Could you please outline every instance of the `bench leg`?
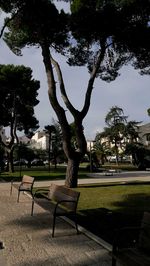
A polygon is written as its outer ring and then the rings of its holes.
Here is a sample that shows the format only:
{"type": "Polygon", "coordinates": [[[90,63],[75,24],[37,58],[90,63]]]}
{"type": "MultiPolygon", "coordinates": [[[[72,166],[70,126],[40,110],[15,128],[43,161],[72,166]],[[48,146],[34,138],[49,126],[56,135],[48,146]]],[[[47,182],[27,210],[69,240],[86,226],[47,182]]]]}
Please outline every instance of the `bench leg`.
{"type": "Polygon", "coordinates": [[[19,202],[20,192],[20,190],[18,190],[18,195],[17,202],[19,202]]]}
{"type": "Polygon", "coordinates": [[[78,235],[79,233],[77,221],[77,217],[75,215],[75,226],[77,233],[78,235]]]}
{"type": "Polygon", "coordinates": [[[32,200],[32,205],[31,212],[31,216],[33,216],[34,204],[34,200],[32,200]]]}
{"type": "Polygon", "coordinates": [[[56,220],[56,216],[54,214],[53,219],[53,224],[52,233],[52,237],[54,237],[55,225],[56,220]]]}
{"type": "Polygon", "coordinates": [[[116,259],[114,258],[112,258],[112,266],[116,266],[116,259]]]}
{"type": "Polygon", "coordinates": [[[10,194],[11,197],[12,194],[12,186],[13,186],[11,182],[10,194]]]}

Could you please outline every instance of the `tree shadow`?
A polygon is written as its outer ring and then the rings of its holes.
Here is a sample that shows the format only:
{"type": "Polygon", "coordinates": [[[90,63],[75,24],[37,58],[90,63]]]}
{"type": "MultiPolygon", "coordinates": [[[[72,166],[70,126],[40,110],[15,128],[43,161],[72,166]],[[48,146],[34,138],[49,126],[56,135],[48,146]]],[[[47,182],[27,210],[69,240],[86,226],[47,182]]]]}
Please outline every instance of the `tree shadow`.
{"type": "Polygon", "coordinates": [[[106,241],[110,243],[112,243],[114,238],[115,230],[124,227],[140,226],[144,211],[149,211],[150,213],[150,195],[144,194],[145,193],[140,193],[138,194],[129,194],[124,197],[123,200],[114,203],[113,205],[116,207],[115,210],[104,208],[88,209],[79,211],[78,214],[78,223],[96,235],[100,237],[106,241]]]}

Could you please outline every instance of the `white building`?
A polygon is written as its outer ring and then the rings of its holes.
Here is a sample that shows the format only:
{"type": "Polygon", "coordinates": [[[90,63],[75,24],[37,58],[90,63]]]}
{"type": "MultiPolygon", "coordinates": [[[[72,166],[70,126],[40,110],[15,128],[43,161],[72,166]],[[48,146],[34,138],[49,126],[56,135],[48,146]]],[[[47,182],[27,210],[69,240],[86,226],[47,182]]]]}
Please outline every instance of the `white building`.
{"type": "Polygon", "coordinates": [[[19,143],[25,144],[27,144],[25,145],[30,144],[30,139],[28,137],[24,136],[20,136],[19,139],[19,143]]]}
{"type": "Polygon", "coordinates": [[[93,140],[87,140],[87,151],[89,151],[90,152],[93,148],[95,141],[93,140]]]}
{"type": "Polygon", "coordinates": [[[150,149],[150,123],[148,123],[143,125],[142,125],[138,127],[139,137],[139,142],[140,142],[145,146],[150,149]]]}
{"type": "Polygon", "coordinates": [[[49,136],[44,132],[46,131],[37,131],[33,137],[32,136],[30,144],[32,148],[40,149],[44,150],[47,150],[49,145],[49,136]]]}

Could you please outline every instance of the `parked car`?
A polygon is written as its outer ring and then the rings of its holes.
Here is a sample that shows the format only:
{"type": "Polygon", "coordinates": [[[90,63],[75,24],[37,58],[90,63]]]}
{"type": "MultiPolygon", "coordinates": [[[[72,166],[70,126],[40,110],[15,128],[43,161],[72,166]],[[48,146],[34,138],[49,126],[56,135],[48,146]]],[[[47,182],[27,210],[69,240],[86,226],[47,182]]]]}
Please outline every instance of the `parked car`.
{"type": "Polygon", "coordinates": [[[46,159],[43,163],[45,164],[43,165],[49,165],[49,161],[47,160],[46,159]]]}
{"type": "Polygon", "coordinates": [[[19,159],[21,160],[17,160],[13,162],[14,167],[15,166],[19,166],[24,165],[26,166],[28,163],[28,161],[24,159],[19,159]]]}
{"type": "Polygon", "coordinates": [[[41,159],[35,159],[31,162],[31,166],[44,166],[45,165],[43,160],[41,159]]]}

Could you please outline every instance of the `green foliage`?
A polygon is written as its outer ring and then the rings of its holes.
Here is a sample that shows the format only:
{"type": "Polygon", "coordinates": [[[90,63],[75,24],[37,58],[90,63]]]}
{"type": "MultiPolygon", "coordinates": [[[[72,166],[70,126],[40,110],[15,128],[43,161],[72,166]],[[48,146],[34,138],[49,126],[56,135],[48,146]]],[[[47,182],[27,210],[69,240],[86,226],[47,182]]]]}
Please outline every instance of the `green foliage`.
{"type": "Polygon", "coordinates": [[[104,130],[103,136],[106,136],[111,143],[115,144],[115,146],[116,148],[118,144],[121,145],[121,141],[123,140],[125,133],[126,126],[125,128],[126,118],[128,117],[124,116],[124,114],[123,109],[119,107],[115,106],[113,107],[112,107],[106,116],[105,121],[108,127],[105,127],[104,130]]]}
{"type": "Polygon", "coordinates": [[[29,162],[30,162],[35,158],[35,154],[34,150],[28,147],[27,146],[27,145],[20,143],[20,144],[15,146],[14,151],[14,159],[19,160],[22,158],[25,159],[29,162]]]}
{"type": "Polygon", "coordinates": [[[149,42],[150,38],[149,20],[150,8],[150,4],[149,0],[142,1],[142,0],[135,1],[137,0],[130,1],[126,0],[120,1],[110,0],[106,1],[102,0],[74,0],[71,6],[72,14],[72,29],[74,37],[78,39],[78,45],[71,50],[73,54],[70,60],[70,64],[77,64],[77,53],[79,56],[78,65],[88,63],[89,70],[92,71],[92,66],[97,57],[100,48],[103,44],[107,46],[107,48],[104,59],[97,73],[102,79],[109,82],[115,79],[119,74],[119,69],[125,64],[129,62],[137,69],[137,68],[141,69],[141,74],[150,74],[149,65],[149,60],[150,46],[149,42]]]}
{"type": "Polygon", "coordinates": [[[134,143],[136,143],[139,137],[138,128],[138,127],[141,122],[138,122],[134,120],[127,122],[126,127],[126,136],[130,143],[136,142],[134,143]]]}
{"type": "Polygon", "coordinates": [[[136,143],[134,142],[132,143],[128,143],[126,146],[125,153],[127,154],[131,154],[133,159],[133,164],[137,166],[139,170],[145,170],[145,169],[150,167],[150,151],[144,147],[144,145],[140,143],[136,143]]]}
{"type": "Polygon", "coordinates": [[[58,122],[55,121],[54,120],[52,125],[49,125],[45,126],[45,130],[48,136],[49,140],[49,147],[48,151],[49,155],[49,160],[54,159],[54,160],[57,165],[57,160],[62,153],[63,149],[62,148],[62,134],[60,126],[58,122]],[[51,156],[50,154],[51,152],[51,156]]]}
{"type": "Polygon", "coordinates": [[[117,106],[112,106],[114,107],[111,107],[109,112],[107,114],[105,118],[105,121],[108,126],[111,126],[122,125],[120,124],[126,122],[127,116],[124,116],[124,114],[123,109],[117,106]]]}
{"type": "Polygon", "coordinates": [[[11,12],[17,10],[17,15],[8,23],[8,27],[9,31],[5,32],[4,39],[12,51],[17,55],[21,55],[21,49],[27,45],[34,45],[41,46],[45,41],[49,45],[53,45],[57,50],[61,51],[61,44],[65,45],[66,35],[67,20],[65,15],[62,11],[59,13],[54,4],[50,1],[45,0],[29,1],[23,1],[13,1],[17,3],[14,9],[13,6],[11,12]]]}
{"type": "Polygon", "coordinates": [[[128,117],[124,115],[123,109],[117,106],[113,106],[107,114],[105,118],[105,121],[108,127],[104,127],[104,131],[100,133],[97,134],[96,138],[96,142],[97,142],[102,145],[103,145],[104,150],[107,151],[107,155],[116,154],[116,160],[121,150],[127,154],[132,156],[134,159],[136,165],[138,165],[140,160],[137,149],[141,150],[141,154],[143,154],[142,152],[141,145],[142,144],[138,143],[139,136],[138,129],[138,125],[142,122],[132,121],[127,121],[128,117]],[[111,147],[112,143],[114,145],[111,147]],[[136,158],[138,157],[139,159],[136,158]]]}
{"type": "Polygon", "coordinates": [[[32,70],[29,68],[24,66],[4,65],[0,65],[0,91],[1,95],[0,102],[0,110],[1,114],[0,119],[0,124],[4,126],[8,126],[12,127],[12,123],[15,123],[15,127],[20,131],[24,130],[27,135],[30,129],[33,130],[38,128],[38,122],[34,115],[34,107],[40,102],[36,99],[38,94],[37,92],[40,86],[40,83],[32,78],[32,70]]]}
{"type": "Polygon", "coordinates": [[[100,77],[106,81],[110,81],[116,78],[119,74],[119,69],[129,61],[136,68],[141,68],[141,74],[149,74],[149,59],[150,47],[149,43],[150,37],[149,23],[150,5],[149,0],[131,0],[133,1],[124,0],[120,1],[116,0],[75,0],[71,1],[71,7],[72,15],[64,14],[61,10],[60,14],[54,4],[50,1],[45,0],[27,1],[0,1],[0,7],[6,12],[12,12],[13,19],[7,25],[9,31],[5,33],[5,40],[10,48],[17,54],[21,54],[21,49],[26,45],[42,45],[45,41],[49,46],[53,46],[56,50],[64,53],[67,44],[70,52],[68,62],[72,65],[83,65],[87,64],[90,71],[92,71],[92,66],[96,59],[99,52],[103,44],[107,47],[104,60],[97,72],[100,77]],[[71,41],[70,45],[68,46],[68,36],[71,32],[76,41],[71,41]]]}
{"type": "Polygon", "coordinates": [[[149,117],[150,115],[150,107],[147,111],[148,115],[149,117]]]}

